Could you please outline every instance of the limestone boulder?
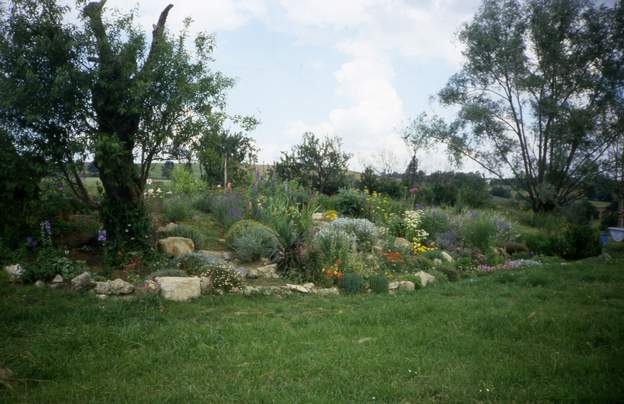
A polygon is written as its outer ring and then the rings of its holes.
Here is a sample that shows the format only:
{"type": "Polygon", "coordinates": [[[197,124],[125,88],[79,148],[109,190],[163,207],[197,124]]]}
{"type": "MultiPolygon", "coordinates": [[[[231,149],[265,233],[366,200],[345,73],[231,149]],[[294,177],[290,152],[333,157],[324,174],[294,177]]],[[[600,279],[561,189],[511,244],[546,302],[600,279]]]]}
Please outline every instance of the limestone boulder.
{"type": "Polygon", "coordinates": [[[424,287],[435,282],[435,277],[423,271],[418,271],[420,272],[415,273],[415,276],[419,277],[421,281],[421,286],[424,287]]]}
{"type": "Polygon", "coordinates": [[[87,289],[93,286],[93,281],[89,272],[83,272],[83,273],[75,277],[71,280],[72,287],[76,290],[82,290],[87,289]]]}
{"type": "Polygon", "coordinates": [[[5,274],[6,272],[8,276],[11,281],[16,281],[20,279],[21,279],[25,272],[22,266],[18,264],[13,265],[5,266],[4,268],[5,274]]]}
{"type": "Polygon", "coordinates": [[[195,247],[192,239],[181,237],[168,237],[158,241],[158,246],[161,251],[166,254],[170,256],[176,257],[193,252],[195,247]]]}
{"type": "Polygon", "coordinates": [[[201,296],[201,282],[199,277],[159,277],[155,279],[160,285],[160,289],[161,295],[164,299],[169,300],[182,302],[201,296]]]}

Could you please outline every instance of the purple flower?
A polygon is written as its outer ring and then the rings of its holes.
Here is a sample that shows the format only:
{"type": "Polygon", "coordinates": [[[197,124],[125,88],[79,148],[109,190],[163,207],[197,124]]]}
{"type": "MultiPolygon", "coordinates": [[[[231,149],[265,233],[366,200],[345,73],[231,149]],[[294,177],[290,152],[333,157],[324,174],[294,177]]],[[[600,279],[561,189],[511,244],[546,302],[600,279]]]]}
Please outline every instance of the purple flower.
{"type": "Polygon", "coordinates": [[[412,194],[415,194],[418,190],[418,189],[415,185],[414,187],[410,188],[409,192],[412,194]]]}
{"type": "Polygon", "coordinates": [[[33,248],[35,248],[37,245],[37,240],[32,237],[33,236],[28,236],[26,239],[26,243],[28,247],[33,248]]]}
{"type": "Polygon", "coordinates": [[[104,229],[102,229],[98,231],[98,235],[97,240],[100,242],[106,242],[107,240],[107,231],[104,229]]]}

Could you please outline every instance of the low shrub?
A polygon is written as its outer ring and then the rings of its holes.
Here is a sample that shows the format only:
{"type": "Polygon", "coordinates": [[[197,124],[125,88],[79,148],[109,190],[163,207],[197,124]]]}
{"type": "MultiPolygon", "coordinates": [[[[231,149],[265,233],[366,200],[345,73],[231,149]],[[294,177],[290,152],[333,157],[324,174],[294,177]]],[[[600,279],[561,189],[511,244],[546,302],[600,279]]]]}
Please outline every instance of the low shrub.
{"type": "Polygon", "coordinates": [[[191,275],[209,277],[211,280],[212,288],[220,290],[227,291],[241,286],[242,280],[239,274],[230,265],[215,257],[207,256],[197,253],[190,253],[176,258],[174,262],[179,269],[191,275]]]}
{"type": "Polygon", "coordinates": [[[228,193],[216,194],[211,197],[209,205],[210,207],[210,213],[212,213],[216,220],[226,228],[228,228],[232,225],[245,217],[246,205],[246,200],[243,194],[235,192],[228,193]]]}
{"type": "Polygon", "coordinates": [[[446,212],[441,209],[428,209],[424,210],[421,216],[421,228],[424,230],[433,238],[443,234],[449,230],[451,225],[449,216],[446,212]]]}
{"type": "Polygon", "coordinates": [[[31,283],[39,280],[46,281],[50,281],[57,275],[61,275],[65,280],[69,280],[81,273],[89,269],[82,263],[74,261],[55,250],[51,249],[43,249],[38,255],[34,261],[24,266],[24,273],[22,280],[27,283],[31,283]]]}
{"type": "Polygon", "coordinates": [[[366,282],[364,280],[360,275],[355,273],[348,272],[347,271],[339,282],[339,287],[344,290],[348,294],[355,294],[360,293],[364,291],[366,286],[366,282]]]}
{"type": "Polygon", "coordinates": [[[192,207],[197,210],[204,213],[211,213],[212,203],[212,197],[210,193],[204,192],[205,193],[200,193],[196,195],[192,198],[192,207]]]}
{"type": "Polygon", "coordinates": [[[387,278],[383,275],[379,274],[378,275],[374,275],[369,278],[368,281],[369,286],[373,293],[379,294],[383,294],[388,293],[388,287],[389,283],[387,278]]]}
{"type": "Polygon", "coordinates": [[[242,283],[242,279],[238,273],[229,268],[218,266],[207,266],[201,275],[209,277],[211,281],[211,285],[213,289],[225,291],[229,291],[235,288],[241,287],[242,283]]]}
{"type": "Polygon", "coordinates": [[[174,197],[165,200],[164,205],[163,216],[165,221],[170,222],[178,222],[190,219],[192,216],[192,212],[193,212],[189,198],[178,197],[174,197]]]}
{"type": "MultiPolygon", "coordinates": [[[[476,248],[485,253],[489,251],[493,247],[496,240],[497,228],[495,221],[490,218],[488,215],[478,214],[477,215],[464,221],[462,228],[462,234],[464,243],[466,246],[476,248]]],[[[470,211],[467,215],[471,215],[470,211]]]]}
{"type": "Polygon", "coordinates": [[[431,270],[434,266],[433,260],[430,259],[424,256],[415,256],[417,257],[413,257],[410,261],[410,269],[413,271],[421,271],[419,270],[427,271],[431,270]]]}
{"type": "Polygon", "coordinates": [[[416,275],[412,274],[405,274],[407,275],[402,275],[399,280],[409,281],[413,283],[415,287],[415,289],[421,289],[422,287],[422,282],[420,277],[416,275]]]}
{"type": "Polygon", "coordinates": [[[529,249],[526,244],[515,242],[508,242],[503,245],[504,250],[509,254],[511,255],[523,253],[528,253],[529,249]]]}
{"type": "Polygon", "coordinates": [[[207,238],[204,234],[192,227],[187,225],[178,224],[175,228],[169,231],[161,233],[163,237],[182,237],[192,239],[196,249],[202,249],[205,247],[207,238]]]}
{"type": "Polygon", "coordinates": [[[580,225],[574,224],[569,226],[566,232],[566,240],[568,247],[567,251],[562,256],[567,259],[580,259],[599,255],[602,251],[602,247],[600,243],[600,235],[598,230],[588,225],[580,225]]]}
{"type": "Polygon", "coordinates": [[[435,270],[436,270],[444,274],[449,281],[453,282],[457,281],[462,278],[460,273],[452,263],[444,262],[442,264],[435,266],[435,270]]]}
{"type": "Polygon", "coordinates": [[[365,192],[354,189],[340,189],[334,198],[335,204],[335,210],[345,215],[356,217],[361,217],[365,215],[367,204],[367,195],[365,192]]]}
{"type": "Polygon", "coordinates": [[[379,232],[377,228],[373,223],[366,219],[339,218],[329,223],[328,227],[343,231],[354,236],[357,243],[357,246],[360,251],[370,251],[373,245],[379,236],[379,232]]]}
{"type": "Polygon", "coordinates": [[[241,262],[251,262],[256,261],[262,258],[274,258],[280,250],[280,243],[275,232],[263,225],[250,227],[246,233],[233,240],[232,247],[234,254],[241,262]]]}
{"type": "Polygon", "coordinates": [[[325,267],[333,265],[339,262],[343,264],[347,262],[353,249],[353,245],[356,240],[355,236],[337,227],[327,225],[320,229],[314,236],[312,243],[312,248],[317,254],[319,263],[321,267],[325,267]]]}

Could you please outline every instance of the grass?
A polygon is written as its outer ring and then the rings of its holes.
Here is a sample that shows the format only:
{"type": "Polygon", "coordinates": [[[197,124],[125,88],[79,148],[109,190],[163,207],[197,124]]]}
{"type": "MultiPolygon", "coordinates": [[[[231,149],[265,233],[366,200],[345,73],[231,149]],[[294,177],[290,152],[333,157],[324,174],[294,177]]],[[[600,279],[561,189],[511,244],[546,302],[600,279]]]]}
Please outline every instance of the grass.
{"type": "Polygon", "coordinates": [[[620,402],[624,397],[624,267],[621,260],[610,263],[595,261],[504,273],[430,287],[411,294],[331,297],[304,296],[251,298],[242,296],[204,297],[192,303],[166,302],[154,297],[128,301],[99,301],[87,294],[0,284],[0,366],[12,369],[19,380],[12,389],[0,389],[0,401],[23,402],[287,402],[502,402],[565,401],[620,402]]]}

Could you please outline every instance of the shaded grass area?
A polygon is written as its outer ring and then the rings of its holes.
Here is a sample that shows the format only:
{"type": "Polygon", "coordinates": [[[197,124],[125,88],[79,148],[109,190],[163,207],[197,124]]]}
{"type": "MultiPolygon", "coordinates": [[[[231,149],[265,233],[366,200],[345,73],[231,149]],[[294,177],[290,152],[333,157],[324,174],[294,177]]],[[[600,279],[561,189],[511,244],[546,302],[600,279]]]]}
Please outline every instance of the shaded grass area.
{"type": "Polygon", "coordinates": [[[318,402],[432,402],[621,401],[624,397],[624,266],[622,260],[607,264],[596,261],[503,273],[434,286],[412,294],[330,297],[305,296],[252,298],[240,296],[204,297],[192,303],[167,303],[155,297],[132,301],[99,301],[87,294],[0,285],[0,366],[10,367],[21,381],[14,384],[14,390],[0,389],[0,401],[23,402],[318,402]]]}

